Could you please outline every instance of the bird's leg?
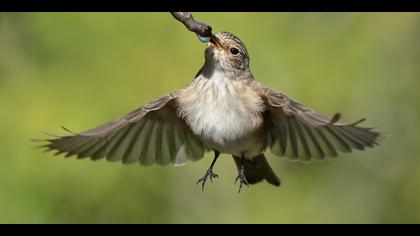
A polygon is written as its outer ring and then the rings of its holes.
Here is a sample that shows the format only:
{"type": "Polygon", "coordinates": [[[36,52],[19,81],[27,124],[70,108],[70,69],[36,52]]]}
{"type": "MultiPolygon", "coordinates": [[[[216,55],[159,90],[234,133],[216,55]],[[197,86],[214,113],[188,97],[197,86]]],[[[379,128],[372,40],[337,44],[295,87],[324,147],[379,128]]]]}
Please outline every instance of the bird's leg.
{"type": "Polygon", "coordinates": [[[213,172],[213,168],[221,152],[215,151],[214,150],[215,156],[210,166],[207,170],[203,177],[200,178],[197,182],[197,184],[201,182],[202,188],[203,192],[204,191],[204,187],[207,180],[210,176],[210,180],[212,183],[212,178],[218,178],[218,175],[213,172]]]}
{"type": "Polygon", "coordinates": [[[246,178],[245,174],[244,161],[245,163],[245,158],[242,154],[241,159],[241,167],[239,171],[239,173],[235,180],[235,185],[238,180],[240,181],[239,191],[238,191],[240,194],[243,185],[245,185],[249,187],[249,184],[246,178]]]}

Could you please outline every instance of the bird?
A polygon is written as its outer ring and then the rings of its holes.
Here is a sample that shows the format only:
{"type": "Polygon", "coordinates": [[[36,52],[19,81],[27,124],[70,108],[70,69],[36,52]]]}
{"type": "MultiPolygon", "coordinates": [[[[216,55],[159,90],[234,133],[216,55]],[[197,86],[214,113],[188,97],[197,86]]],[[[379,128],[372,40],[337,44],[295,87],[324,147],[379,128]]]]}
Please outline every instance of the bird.
{"type": "Polygon", "coordinates": [[[274,186],[281,186],[280,179],[271,167],[265,156],[265,152],[269,150],[275,156],[299,161],[322,160],[328,157],[335,157],[341,152],[348,153],[355,149],[362,150],[378,145],[379,133],[370,128],[363,127],[359,125],[365,118],[352,123],[340,122],[340,113],[328,117],[305,106],[289,97],[284,93],[271,89],[256,80],[251,72],[249,54],[243,42],[231,32],[221,31],[211,36],[204,50],[204,64],[191,82],[182,88],[159,97],[147,104],[112,121],[98,127],[79,133],[63,128],[71,133],[67,135],[55,135],[51,138],[40,140],[46,142],[41,146],[48,151],[55,150],[57,155],[65,153],[66,157],[75,156],[79,159],[89,158],[93,160],[105,159],[111,162],[121,162],[125,164],[139,163],[144,166],[155,164],[160,165],[171,164],[177,166],[202,159],[206,152],[214,152],[214,158],[206,172],[197,182],[203,190],[207,181],[218,177],[214,170],[215,164],[220,154],[231,155],[238,170],[234,183],[239,182],[239,193],[243,187],[265,181],[274,186]]]}

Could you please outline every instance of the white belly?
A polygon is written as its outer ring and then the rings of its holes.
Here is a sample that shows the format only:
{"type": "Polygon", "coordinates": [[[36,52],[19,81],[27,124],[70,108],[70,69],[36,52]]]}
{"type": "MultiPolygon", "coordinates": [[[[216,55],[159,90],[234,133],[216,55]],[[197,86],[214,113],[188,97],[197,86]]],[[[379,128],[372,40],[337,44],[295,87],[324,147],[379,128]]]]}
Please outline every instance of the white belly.
{"type": "Polygon", "coordinates": [[[263,102],[259,96],[250,88],[246,85],[245,81],[229,79],[215,75],[210,79],[197,77],[191,85],[184,90],[177,99],[180,104],[179,112],[191,129],[205,144],[211,148],[221,152],[239,156],[243,154],[251,157],[261,153],[261,141],[256,133],[263,123],[262,113],[264,109],[263,102]]]}

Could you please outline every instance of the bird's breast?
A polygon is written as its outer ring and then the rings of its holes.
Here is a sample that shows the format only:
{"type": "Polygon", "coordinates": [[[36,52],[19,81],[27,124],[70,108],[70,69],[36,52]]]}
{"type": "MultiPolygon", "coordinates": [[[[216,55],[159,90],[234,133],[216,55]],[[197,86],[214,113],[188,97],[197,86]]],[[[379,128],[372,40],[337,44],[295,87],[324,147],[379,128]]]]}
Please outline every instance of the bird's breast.
{"type": "Polygon", "coordinates": [[[199,76],[187,87],[182,91],[178,97],[179,108],[178,111],[195,134],[210,146],[216,146],[221,147],[233,144],[239,145],[250,141],[257,129],[261,127],[263,120],[262,115],[264,108],[262,99],[247,85],[247,81],[226,78],[221,75],[214,73],[211,78],[207,78],[199,76]]]}

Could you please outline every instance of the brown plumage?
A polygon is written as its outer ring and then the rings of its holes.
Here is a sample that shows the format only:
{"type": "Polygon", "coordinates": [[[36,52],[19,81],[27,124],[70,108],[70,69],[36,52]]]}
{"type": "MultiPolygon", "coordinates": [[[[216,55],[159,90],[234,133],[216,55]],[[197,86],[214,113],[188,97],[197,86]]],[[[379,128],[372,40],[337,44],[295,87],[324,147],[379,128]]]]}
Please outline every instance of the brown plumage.
{"type": "Polygon", "coordinates": [[[362,150],[377,145],[379,133],[359,126],[360,121],[350,124],[340,122],[338,114],[329,118],[304,106],[281,93],[270,89],[254,80],[249,68],[249,56],[244,44],[234,34],[222,32],[213,36],[205,51],[205,63],[193,81],[184,88],[158,98],[146,105],[116,120],[89,131],[47,139],[44,147],[50,150],[57,150],[56,154],[66,153],[66,157],[75,155],[79,159],[89,158],[95,160],[105,158],[109,161],[120,161],[125,164],[138,163],[142,165],[160,164],[165,165],[171,163],[177,165],[201,159],[206,151],[215,150],[216,157],[206,174],[199,181],[204,189],[207,178],[218,177],[213,172],[213,166],[220,152],[232,155],[238,168],[240,184],[254,184],[264,179],[276,186],[280,186],[280,180],[272,170],[263,153],[267,148],[276,156],[284,156],[292,160],[308,161],[314,159],[318,160],[337,156],[339,151],[350,152],[354,149],[362,150]]]}

